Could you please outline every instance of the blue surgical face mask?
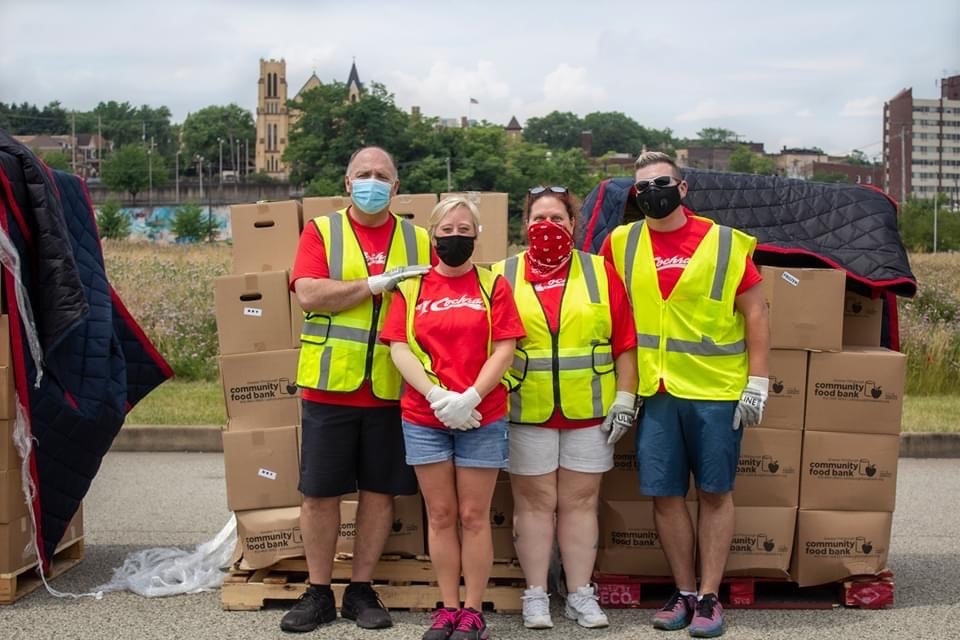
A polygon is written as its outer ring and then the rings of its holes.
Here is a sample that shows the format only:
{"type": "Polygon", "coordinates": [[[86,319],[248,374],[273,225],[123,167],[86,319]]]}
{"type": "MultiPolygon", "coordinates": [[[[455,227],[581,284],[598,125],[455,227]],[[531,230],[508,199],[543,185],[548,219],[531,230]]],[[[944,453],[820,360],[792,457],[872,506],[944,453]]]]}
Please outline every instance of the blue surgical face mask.
{"type": "Polygon", "coordinates": [[[389,204],[393,184],[373,178],[351,179],[351,199],[354,205],[363,212],[372,215],[377,214],[386,209],[389,204]]]}

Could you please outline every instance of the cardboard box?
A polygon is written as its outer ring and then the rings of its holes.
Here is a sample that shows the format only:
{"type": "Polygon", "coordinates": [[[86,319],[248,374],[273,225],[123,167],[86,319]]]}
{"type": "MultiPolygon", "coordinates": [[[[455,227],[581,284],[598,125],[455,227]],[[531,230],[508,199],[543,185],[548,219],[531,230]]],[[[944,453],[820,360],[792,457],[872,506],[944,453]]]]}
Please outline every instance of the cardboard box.
{"type": "Polygon", "coordinates": [[[856,434],[809,431],[804,434],[802,466],[800,486],[800,507],[806,509],[864,511],[894,511],[896,495],[896,483],[900,442],[897,435],[856,434]]]}
{"type": "Polygon", "coordinates": [[[214,278],[214,302],[220,355],[226,355],[288,349],[293,345],[291,334],[292,327],[290,298],[287,272],[282,271],[240,274],[214,278]]]}
{"type": "MultiPolygon", "coordinates": [[[[600,508],[599,524],[600,534],[600,545],[597,556],[597,569],[603,573],[629,575],[658,576],[671,576],[670,568],[664,555],[654,523],[652,501],[602,501],[600,508]]],[[[695,527],[696,527],[698,504],[687,500],[686,504],[695,527]]]]}
{"type": "Polygon", "coordinates": [[[240,569],[247,570],[267,567],[282,559],[304,556],[303,543],[299,523],[300,507],[290,507],[236,512],[238,544],[242,557],[240,569]]]}
{"type": "Polygon", "coordinates": [[[17,397],[14,384],[14,373],[11,366],[0,366],[0,419],[14,419],[16,415],[16,401],[17,397]]]}
{"type": "Polygon", "coordinates": [[[301,505],[301,495],[298,489],[299,475],[299,452],[296,426],[244,431],[226,431],[222,433],[227,502],[228,508],[233,511],[287,507],[301,505]]]}
{"type": "Polygon", "coordinates": [[[769,354],[770,379],[767,402],[760,427],[801,430],[803,426],[806,395],[807,360],[808,352],[804,350],[772,349],[769,354]]]}
{"type": "Polygon", "coordinates": [[[233,247],[233,273],[238,274],[267,271],[279,271],[291,269],[298,246],[301,226],[300,202],[290,201],[235,205],[230,206],[230,219],[233,247]]]}
{"type": "Polygon", "coordinates": [[[309,222],[317,217],[331,214],[342,209],[346,209],[351,204],[351,200],[349,196],[325,196],[323,197],[305,197],[302,201],[302,227],[306,227],[309,222]]]}
{"type": "Polygon", "coordinates": [[[450,195],[458,195],[466,197],[476,204],[479,210],[481,225],[472,258],[473,262],[487,264],[501,260],[507,257],[508,236],[508,194],[491,192],[464,192],[459,193],[443,193],[439,195],[441,200],[450,195]]]}
{"type": "Polygon", "coordinates": [[[390,205],[391,212],[408,220],[419,226],[425,228],[429,228],[429,218],[438,201],[438,194],[399,194],[392,198],[390,205]]]}
{"type": "Polygon", "coordinates": [[[289,349],[248,354],[239,354],[219,357],[219,364],[229,422],[228,430],[244,430],[282,427],[299,424],[299,393],[296,384],[299,349],[289,349]]]}
{"type": "MultiPolygon", "coordinates": [[[[422,556],[425,552],[425,535],[426,529],[421,495],[417,494],[412,496],[395,496],[394,501],[394,510],[392,526],[383,550],[383,555],[398,555],[406,557],[422,556]]],[[[337,554],[353,555],[356,532],[357,501],[344,499],[340,504],[340,526],[336,549],[337,554]]]]}
{"type": "Polygon", "coordinates": [[[742,439],[734,492],[734,503],[739,507],[794,507],[798,505],[799,495],[802,431],[752,427],[746,429],[742,439]]]}
{"type": "Polygon", "coordinates": [[[0,524],[10,523],[22,516],[29,513],[22,487],[21,468],[13,468],[5,471],[0,471],[0,524]]]}
{"type": "Polygon", "coordinates": [[[514,543],[513,518],[514,505],[511,486],[509,481],[503,482],[498,481],[495,486],[494,494],[491,502],[490,523],[493,539],[493,550],[495,559],[512,559],[517,557],[514,543]]]}
{"type": "Polygon", "coordinates": [[[790,571],[791,579],[797,582],[800,587],[811,586],[838,581],[854,575],[875,574],[887,567],[892,521],[892,512],[855,512],[808,510],[800,509],[798,513],[796,541],[790,571]]]}
{"type": "Polygon", "coordinates": [[[769,309],[770,347],[774,349],[804,349],[820,351],[840,351],[842,347],[843,327],[843,311],[846,275],[843,271],[831,269],[782,268],[762,266],[761,271],[764,291],[769,309]]]}
{"type": "Polygon", "coordinates": [[[7,420],[0,420],[0,471],[16,469],[20,469],[21,460],[13,441],[13,432],[15,425],[14,420],[11,419],[7,420]]]}
{"type": "MultiPolygon", "coordinates": [[[[0,524],[0,574],[6,574],[17,573],[21,570],[29,567],[37,562],[37,557],[32,540],[32,525],[28,515],[23,515],[8,523],[0,524]]],[[[77,512],[69,523],[57,548],[61,549],[77,541],[84,536],[83,521],[83,508],[82,503],[77,512]]]]}
{"type": "Polygon", "coordinates": [[[845,297],[844,308],[843,345],[872,346],[881,346],[883,307],[883,302],[881,298],[872,299],[847,291],[845,297]]]}
{"type": "Polygon", "coordinates": [[[729,576],[744,576],[788,578],[792,553],[797,511],[796,507],[754,507],[737,505],[734,534],[731,544],[724,575],[729,576]]]}
{"type": "Polygon", "coordinates": [[[906,355],[878,347],[851,347],[841,353],[815,353],[810,355],[808,375],[805,423],[804,428],[808,430],[884,434],[899,434],[901,427],[903,392],[906,373],[906,355]]]}

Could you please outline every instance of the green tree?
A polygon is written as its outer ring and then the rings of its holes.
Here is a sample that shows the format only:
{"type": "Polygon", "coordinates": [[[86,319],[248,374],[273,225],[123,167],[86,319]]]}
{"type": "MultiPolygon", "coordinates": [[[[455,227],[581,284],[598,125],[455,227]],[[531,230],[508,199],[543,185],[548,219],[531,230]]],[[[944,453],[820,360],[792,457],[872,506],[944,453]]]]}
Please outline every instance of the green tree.
{"type": "Polygon", "coordinates": [[[203,240],[209,241],[215,238],[218,228],[216,221],[199,205],[195,203],[185,203],[176,209],[171,224],[171,229],[178,242],[194,243],[203,240]]]}
{"type": "Polygon", "coordinates": [[[760,175],[773,175],[775,172],[775,164],[773,160],[762,154],[756,153],[752,151],[746,145],[738,145],[731,154],[729,160],[729,170],[734,172],[755,174],[760,175]]]}
{"type": "Polygon", "coordinates": [[[39,156],[51,169],[58,170],[67,171],[71,170],[72,157],[69,153],[62,151],[49,151],[43,152],[35,151],[35,154],[39,156]]]}
{"type": "Polygon", "coordinates": [[[737,142],[740,136],[735,132],[726,128],[714,127],[708,127],[697,132],[697,136],[700,144],[704,146],[719,146],[733,144],[737,142]]]}
{"type": "Polygon", "coordinates": [[[114,199],[109,199],[100,207],[96,215],[96,220],[99,234],[102,239],[125,239],[129,237],[131,230],[131,222],[130,218],[126,212],[122,210],[118,201],[114,199]]]}
{"type": "Polygon", "coordinates": [[[146,147],[151,145],[161,155],[172,161],[177,145],[177,138],[173,135],[170,110],[165,106],[155,108],[148,105],[135,107],[128,102],[117,102],[112,100],[107,102],[100,102],[92,111],[76,114],[76,131],[91,132],[101,131],[104,137],[114,145],[114,149],[134,144],[139,144],[146,147]]]}
{"type": "Polygon", "coordinates": [[[0,129],[4,129],[14,135],[48,134],[53,135],[70,133],[70,125],[67,112],[58,101],[52,101],[41,110],[35,105],[24,102],[19,105],[13,103],[7,104],[0,102],[0,129]]]}
{"type": "Polygon", "coordinates": [[[592,133],[591,156],[601,156],[609,152],[627,153],[636,156],[646,143],[643,129],[635,120],[620,112],[593,112],[583,117],[584,128],[592,133]]]}
{"type": "MultiPolygon", "coordinates": [[[[908,250],[919,252],[928,252],[933,250],[934,207],[934,199],[916,199],[911,197],[901,204],[898,221],[902,242],[908,250]]],[[[937,251],[960,251],[960,213],[948,209],[949,196],[941,192],[937,209],[937,251]]]]}
{"type": "Polygon", "coordinates": [[[564,150],[576,147],[579,148],[581,144],[581,135],[585,128],[584,121],[574,113],[554,111],[545,116],[528,119],[524,126],[523,135],[524,142],[543,144],[552,149],[564,150]]]}
{"type": "Polygon", "coordinates": [[[873,161],[862,151],[858,149],[853,149],[845,158],[845,162],[848,164],[860,166],[876,166],[880,164],[873,161]]]}
{"type": "Polygon", "coordinates": [[[104,184],[113,191],[129,193],[135,203],[137,195],[152,186],[156,188],[166,184],[168,177],[166,162],[160,154],[154,153],[148,153],[147,149],[139,145],[128,145],[113,152],[103,160],[101,175],[104,184]]]}
{"type": "MultiPolygon", "coordinates": [[[[209,106],[189,115],[182,124],[183,157],[190,158],[201,156],[213,161],[219,167],[220,154],[222,149],[224,170],[237,170],[236,147],[238,141],[255,139],[256,131],[252,114],[238,105],[232,103],[225,106],[209,106]]],[[[241,157],[240,166],[244,166],[241,157]]]]}

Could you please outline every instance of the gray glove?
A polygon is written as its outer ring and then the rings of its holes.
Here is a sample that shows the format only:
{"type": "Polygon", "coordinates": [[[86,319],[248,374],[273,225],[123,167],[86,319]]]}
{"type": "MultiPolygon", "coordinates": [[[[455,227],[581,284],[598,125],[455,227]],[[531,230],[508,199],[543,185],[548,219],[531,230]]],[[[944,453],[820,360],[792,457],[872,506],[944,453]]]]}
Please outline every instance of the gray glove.
{"type": "Polygon", "coordinates": [[[747,427],[759,424],[762,420],[763,413],[768,396],[769,379],[767,377],[749,376],[748,381],[735,410],[732,428],[736,430],[743,426],[747,427]]]}
{"type": "Polygon", "coordinates": [[[607,443],[613,446],[629,430],[636,420],[635,404],[636,400],[635,394],[624,391],[617,391],[614,401],[600,427],[601,431],[608,433],[607,443]]]}
{"type": "Polygon", "coordinates": [[[450,396],[445,396],[430,404],[437,418],[449,428],[457,430],[467,430],[479,427],[481,416],[476,410],[476,406],[480,403],[481,398],[474,387],[470,387],[462,393],[454,393],[450,396]]]}
{"type": "Polygon", "coordinates": [[[398,283],[407,278],[425,275],[431,270],[431,265],[413,265],[404,267],[397,267],[381,274],[367,277],[367,284],[372,294],[377,295],[387,291],[391,291],[395,290],[398,283]]]}

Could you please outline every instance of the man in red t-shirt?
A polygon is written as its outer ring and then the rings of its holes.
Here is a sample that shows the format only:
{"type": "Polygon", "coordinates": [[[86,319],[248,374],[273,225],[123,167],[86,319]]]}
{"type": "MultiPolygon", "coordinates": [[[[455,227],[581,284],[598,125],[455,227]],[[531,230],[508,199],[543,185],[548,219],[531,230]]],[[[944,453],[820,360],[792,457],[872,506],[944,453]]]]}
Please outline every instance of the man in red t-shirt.
{"type": "Polygon", "coordinates": [[[302,390],[302,433],[299,489],[303,495],[300,525],[311,586],[281,621],[282,631],[307,632],[336,618],[335,600],[330,584],[340,520],[340,497],[359,490],[356,533],[351,581],[343,595],[340,614],[366,629],[392,626],[390,615],[371,586],[371,576],[391,529],[394,495],[415,495],[418,486],[412,469],[405,463],[399,408],[400,376],[377,337],[392,292],[402,279],[429,272],[429,240],[426,231],[401,220],[389,211],[390,198],[397,193],[399,183],[393,158],[383,149],[368,146],[355,153],[349,162],[344,183],[352,204],[345,210],[305,222],[289,284],[305,314],[297,381],[302,390]]]}
{"type": "Polygon", "coordinates": [[[656,528],[676,583],[676,592],[653,617],[653,627],[670,630],[688,627],[691,637],[715,637],[724,633],[723,611],[717,597],[734,529],[735,510],[732,495],[743,427],[759,424],[767,396],[769,335],[766,303],[759,283],[762,279],[751,257],[756,240],[748,235],[697,216],[680,204],[688,188],[672,158],[660,152],[644,152],[636,161],[636,202],[645,219],[616,229],[606,239],[600,253],[613,264],[624,279],[631,300],[638,337],[639,394],[646,399],[636,438],[641,493],[653,497],[656,528]],[[694,530],[685,502],[692,470],[699,496],[698,532],[694,530]],[[701,581],[698,591],[694,564],[696,545],[700,548],[701,581]]]}

